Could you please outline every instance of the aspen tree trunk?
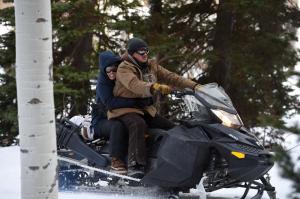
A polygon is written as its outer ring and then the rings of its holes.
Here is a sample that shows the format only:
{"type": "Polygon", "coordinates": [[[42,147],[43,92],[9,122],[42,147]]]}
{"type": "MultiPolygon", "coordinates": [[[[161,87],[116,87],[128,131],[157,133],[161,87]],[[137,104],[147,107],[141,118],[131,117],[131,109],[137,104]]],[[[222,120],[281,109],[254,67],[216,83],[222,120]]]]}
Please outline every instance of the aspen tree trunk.
{"type": "Polygon", "coordinates": [[[52,65],[53,60],[52,55],[52,32],[51,9],[50,0],[15,0],[16,38],[16,71],[19,127],[21,158],[21,199],[58,199],[57,186],[57,164],[55,122],[54,109],[52,65]]]}

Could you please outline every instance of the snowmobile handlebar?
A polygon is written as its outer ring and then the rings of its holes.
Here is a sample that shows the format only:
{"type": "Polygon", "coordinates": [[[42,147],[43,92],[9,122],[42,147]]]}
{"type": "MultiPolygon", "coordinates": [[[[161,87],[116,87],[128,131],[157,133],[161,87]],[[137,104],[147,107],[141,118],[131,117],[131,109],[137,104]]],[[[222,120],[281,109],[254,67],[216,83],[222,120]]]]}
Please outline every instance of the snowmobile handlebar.
{"type": "Polygon", "coordinates": [[[179,90],[174,90],[170,93],[173,95],[177,97],[178,98],[180,98],[186,95],[193,95],[195,93],[192,89],[186,88],[185,89],[179,90]]]}

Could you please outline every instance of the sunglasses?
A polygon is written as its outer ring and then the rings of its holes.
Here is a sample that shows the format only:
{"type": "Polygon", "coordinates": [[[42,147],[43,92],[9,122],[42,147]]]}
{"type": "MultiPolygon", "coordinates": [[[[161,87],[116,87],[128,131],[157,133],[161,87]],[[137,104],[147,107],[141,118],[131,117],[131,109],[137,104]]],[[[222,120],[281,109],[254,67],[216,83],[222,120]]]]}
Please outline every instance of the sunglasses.
{"type": "Polygon", "coordinates": [[[145,48],[143,49],[139,49],[141,50],[136,51],[136,53],[142,56],[144,55],[148,55],[149,53],[149,49],[145,48]]]}
{"type": "Polygon", "coordinates": [[[106,67],[105,71],[107,72],[105,73],[116,72],[117,72],[117,67],[115,66],[108,66],[109,67],[106,67]]]}

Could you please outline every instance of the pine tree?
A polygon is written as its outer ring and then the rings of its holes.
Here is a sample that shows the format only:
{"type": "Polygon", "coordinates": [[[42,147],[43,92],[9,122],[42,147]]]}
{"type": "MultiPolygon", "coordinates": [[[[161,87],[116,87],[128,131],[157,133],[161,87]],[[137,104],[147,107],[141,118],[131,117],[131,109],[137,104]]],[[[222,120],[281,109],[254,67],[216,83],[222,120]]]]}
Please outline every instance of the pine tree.
{"type": "MultiPolygon", "coordinates": [[[[118,53],[124,47],[127,37],[125,37],[130,31],[134,23],[141,20],[137,10],[131,10],[141,4],[137,0],[129,2],[125,1],[101,1],[89,0],[87,1],[75,0],[62,1],[58,0],[52,0],[53,26],[53,49],[54,65],[53,63],[54,76],[55,112],[60,116],[71,116],[78,113],[85,114],[89,112],[89,106],[95,97],[95,93],[92,89],[95,83],[98,73],[98,52],[105,50],[112,50],[118,53]],[[114,8],[114,12],[110,11],[114,8]]],[[[15,59],[14,54],[15,50],[14,31],[14,7],[0,10],[0,20],[1,24],[7,26],[10,30],[8,33],[0,36],[0,68],[3,69],[3,74],[0,74],[0,106],[1,110],[0,117],[0,135],[1,145],[9,145],[13,143],[14,137],[18,134],[17,130],[16,91],[14,68],[15,59]]]]}
{"type": "MultiPolygon", "coordinates": [[[[11,145],[14,141],[15,137],[18,133],[17,128],[18,125],[17,120],[17,108],[16,89],[15,70],[14,66],[15,60],[15,33],[13,29],[7,33],[1,35],[0,38],[0,100],[0,107],[1,111],[0,116],[0,146],[4,146],[11,145]]],[[[13,7],[8,7],[8,8],[0,10],[0,22],[3,26],[10,27],[15,25],[14,17],[14,11],[13,7]]]]}
{"type": "Polygon", "coordinates": [[[95,82],[98,72],[98,55],[99,51],[106,50],[120,51],[124,42],[120,35],[125,34],[127,29],[130,29],[129,22],[134,23],[135,19],[140,19],[134,11],[128,16],[129,10],[139,5],[138,1],[133,1],[129,3],[126,1],[102,1],[90,0],[86,1],[74,0],[63,1],[57,0],[52,2],[53,7],[54,45],[55,96],[56,108],[57,113],[66,113],[70,116],[77,114],[87,114],[89,105],[94,101],[95,91],[91,89],[92,82],[95,82]],[[113,13],[111,9],[115,10],[113,13]]]}
{"type": "MultiPolygon", "coordinates": [[[[285,148],[280,145],[275,146],[274,149],[275,153],[276,151],[275,159],[281,169],[281,176],[285,178],[290,179],[293,183],[293,191],[290,195],[289,197],[295,199],[299,198],[297,196],[300,192],[300,171],[298,166],[297,166],[299,158],[300,158],[299,154],[295,154],[295,149],[300,147],[299,143],[295,142],[298,143],[294,146],[290,146],[290,148],[285,148]],[[290,154],[294,154],[293,156],[290,154]]],[[[298,137],[300,134],[300,130],[299,125],[297,125],[293,127],[288,129],[290,133],[295,133],[298,137]]]]}
{"type": "MultiPolygon", "coordinates": [[[[230,45],[223,46],[222,51],[229,51],[226,57],[220,56],[218,50],[214,48],[209,53],[209,63],[212,63],[209,68],[208,73],[208,81],[216,81],[225,87],[245,122],[248,126],[269,125],[276,127],[283,127],[283,123],[281,119],[288,111],[294,109],[299,110],[299,101],[294,97],[288,94],[293,90],[288,86],[283,83],[291,74],[298,59],[296,49],[292,46],[292,42],[297,41],[295,29],[299,27],[300,12],[298,8],[294,5],[284,0],[274,2],[268,1],[225,1],[228,5],[226,8],[228,13],[232,13],[231,34],[227,38],[230,45]],[[227,63],[224,67],[220,64],[215,67],[214,63],[227,63]],[[225,85],[221,74],[226,74],[226,78],[225,85]],[[224,69],[217,70],[218,66],[224,69]]],[[[213,41],[216,42],[217,32],[213,41]]],[[[217,18],[220,16],[217,11],[217,18]]]]}
{"type": "MultiPolygon", "coordinates": [[[[149,14],[141,16],[139,10],[142,4],[138,1],[123,1],[69,0],[65,1],[53,0],[54,74],[56,113],[67,114],[88,113],[88,104],[92,102],[94,97],[94,91],[90,88],[96,78],[98,71],[98,52],[104,50],[111,50],[118,52],[125,47],[125,43],[131,35],[138,36],[144,39],[150,44],[151,56],[157,57],[162,66],[184,75],[189,71],[202,69],[205,75],[196,77],[192,75],[199,83],[217,82],[224,87],[229,94],[247,126],[266,126],[283,127],[282,116],[294,109],[299,111],[299,103],[296,98],[287,94],[293,90],[284,83],[293,72],[293,68],[298,60],[297,53],[292,44],[296,39],[296,30],[299,26],[299,9],[288,0],[270,1],[249,0],[241,1],[208,0],[188,1],[168,0],[164,1],[158,0],[149,0],[149,14]]],[[[0,88],[5,93],[5,87],[13,86],[9,82],[9,77],[13,78],[13,70],[8,70],[13,63],[11,42],[13,42],[13,34],[1,36],[1,66],[5,68],[5,76],[0,77],[4,83],[0,88]]],[[[0,11],[2,23],[14,26],[11,14],[13,10],[0,11]]],[[[6,103],[15,104],[15,98],[11,92],[11,96],[0,100],[4,107],[6,103]]],[[[0,122],[7,122],[7,127],[16,123],[7,119],[14,115],[7,117],[0,115],[0,122]]]]}
{"type": "MultiPolygon", "coordinates": [[[[216,82],[224,88],[232,99],[245,124],[249,127],[258,126],[264,126],[283,127],[284,123],[281,118],[290,110],[299,110],[299,101],[288,93],[294,90],[284,83],[292,73],[298,59],[297,52],[292,43],[296,41],[296,30],[299,26],[299,19],[300,13],[298,7],[290,1],[280,0],[275,2],[269,1],[230,1],[221,0],[217,2],[213,0],[197,1],[185,1],[169,0],[162,1],[159,23],[163,23],[162,27],[151,26],[152,14],[147,19],[145,25],[150,25],[151,28],[142,28],[136,31],[137,35],[146,30],[145,38],[150,40],[148,35],[157,35],[157,42],[154,46],[150,45],[154,50],[153,54],[160,52],[162,65],[182,74],[192,69],[201,67],[204,71],[204,75],[195,79],[200,83],[216,82]],[[164,35],[164,40],[160,39],[159,35],[164,35]]],[[[148,1],[152,3],[161,1],[148,1]]]]}

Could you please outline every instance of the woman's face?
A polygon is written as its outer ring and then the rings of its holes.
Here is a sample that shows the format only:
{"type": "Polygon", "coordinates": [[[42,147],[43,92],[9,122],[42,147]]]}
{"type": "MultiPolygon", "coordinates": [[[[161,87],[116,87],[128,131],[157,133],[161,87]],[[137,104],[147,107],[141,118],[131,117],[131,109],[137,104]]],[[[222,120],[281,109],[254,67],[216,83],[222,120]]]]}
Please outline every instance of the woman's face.
{"type": "Polygon", "coordinates": [[[117,67],[115,66],[109,66],[105,68],[106,72],[106,73],[109,79],[111,80],[115,80],[116,78],[117,67]]]}

